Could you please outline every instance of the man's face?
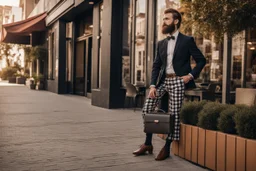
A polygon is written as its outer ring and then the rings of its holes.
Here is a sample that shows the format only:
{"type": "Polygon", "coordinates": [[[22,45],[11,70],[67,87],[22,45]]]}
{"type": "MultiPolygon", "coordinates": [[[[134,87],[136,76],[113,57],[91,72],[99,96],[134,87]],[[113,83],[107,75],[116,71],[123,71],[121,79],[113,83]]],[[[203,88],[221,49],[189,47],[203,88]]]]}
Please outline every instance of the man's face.
{"type": "Polygon", "coordinates": [[[176,26],[176,25],[178,22],[178,20],[174,20],[173,17],[172,13],[166,13],[168,14],[164,14],[162,29],[162,33],[165,34],[170,34],[175,30],[176,26]]]}

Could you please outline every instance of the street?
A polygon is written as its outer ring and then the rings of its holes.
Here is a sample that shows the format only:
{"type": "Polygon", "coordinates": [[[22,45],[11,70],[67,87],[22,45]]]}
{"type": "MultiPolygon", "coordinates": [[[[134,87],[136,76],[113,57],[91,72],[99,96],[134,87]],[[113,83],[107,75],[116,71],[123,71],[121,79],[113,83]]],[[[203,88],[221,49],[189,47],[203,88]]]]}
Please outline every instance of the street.
{"type": "Polygon", "coordinates": [[[140,146],[144,141],[144,137],[141,113],[138,108],[135,113],[132,109],[126,109],[110,110],[96,107],[91,105],[91,100],[82,96],[68,95],[60,95],[45,91],[30,90],[27,86],[8,86],[9,84],[1,82],[0,85],[0,170],[3,171],[72,171],[76,170],[81,171],[99,170],[110,171],[134,171],[166,170],[177,171],[201,171],[206,170],[178,157],[172,154],[170,158],[164,161],[155,161],[154,159],[164,144],[164,141],[155,135],[153,141],[154,148],[153,155],[148,155],[137,157],[132,156],[132,152],[140,146]]]}

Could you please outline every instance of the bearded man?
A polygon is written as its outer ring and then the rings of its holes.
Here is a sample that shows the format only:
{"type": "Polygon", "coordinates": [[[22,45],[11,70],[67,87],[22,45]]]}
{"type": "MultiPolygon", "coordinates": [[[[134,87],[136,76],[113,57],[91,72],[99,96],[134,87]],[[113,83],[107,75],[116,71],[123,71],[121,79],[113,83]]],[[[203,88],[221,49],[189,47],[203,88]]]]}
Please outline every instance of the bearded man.
{"type": "MultiPolygon", "coordinates": [[[[181,15],[177,10],[173,9],[166,9],[164,13],[163,23],[162,28],[162,33],[168,36],[166,38],[158,42],[157,50],[155,58],[153,64],[151,82],[149,94],[142,110],[143,113],[150,113],[154,111],[159,102],[161,98],[165,93],[169,93],[169,109],[168,114],[173,115],[174,119],[174,129],[173,133],[169,134],[166,140],[165,146],[161,150],[155,160],[164,160],[170,156],[170,146],[172,141],[179,141],[180,135],[180,121],[179,114],[182,104],[184,97],[184,93],[185,89],[190,88],[196,88],[194,80],[198,77],[206,62],[205,58],[201,52],[197,47],[193,37],[187,36],[179,32],[180,25],[182,20],[181,15]],[[191,55],[196,62],[196,66],[192,69],[191,66],[190,61],[191,55]]],[[[152,139],[153,134],[147,132],[145,143],[141,145],[139,149],[132,153],[136,156],[144,155],[147,152],[152,154],[153,150],[152,139]]]]}

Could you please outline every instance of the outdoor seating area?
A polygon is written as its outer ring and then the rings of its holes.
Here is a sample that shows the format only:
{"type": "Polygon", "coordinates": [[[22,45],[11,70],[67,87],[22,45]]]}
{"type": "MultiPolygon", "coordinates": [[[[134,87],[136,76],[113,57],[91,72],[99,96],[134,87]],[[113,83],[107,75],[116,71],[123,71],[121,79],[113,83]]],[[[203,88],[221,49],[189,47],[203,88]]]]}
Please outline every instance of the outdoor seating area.
{"type": "MultiPolygon", "coordinates": [[[[203,83],[201,84],[197,84],[198,87],[194,89],[185,90],[185,100],[186,102],[191,101],[203,101],[201,100],[213,101],[222,103],[222,95],[221,84],[217,83],[203,83]]],[[[145,86],[142,86],[134,85],[130,83],[126,83],[126,97],[124,107],[133,107],[134,109],[138,108],[142,108],[146,98],[148,92],[145,86]]],[[[229,104],[241,104],[252,105],[256,105],[256,89],[250,88],[233,88],[230,92],[231,99],[230,100],[229,104]]],[[[168,99],[168,94],[166,98],[164,98],[164,96],[162,101],[166,100],[167,97],[168,99]]],[[[164,102],[161,103],[164,104],[164,102]]]]}
{"type": "MultiPolygon", "coordinates": [[[[185,97],[186,97],[188,101],[192,101],[196,100],[200,101],[202,100],[215,101],[222,102],[222,87],[221,83],[217,82],[211,82],[209,83],[197,83],[197,88],[188,90],[185,90],[185,97]]],[[[235,94],[236,94],[235,90],[237,89],[232,84],[230,94],[231,95],[230,104],[234,104],[235,102],[235,94]]]]}

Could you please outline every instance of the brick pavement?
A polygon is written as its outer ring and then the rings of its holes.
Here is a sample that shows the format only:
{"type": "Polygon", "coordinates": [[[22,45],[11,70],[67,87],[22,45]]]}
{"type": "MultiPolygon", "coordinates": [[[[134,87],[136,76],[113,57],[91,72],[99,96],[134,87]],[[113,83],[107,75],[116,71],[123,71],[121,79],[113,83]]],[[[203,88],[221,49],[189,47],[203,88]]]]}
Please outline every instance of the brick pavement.
{"type": "Polygon", "coordinates": [[[139,157],[135,157],[131,154],[144,140],[144,135],[142,131],[142,120],[140,112],[126,109],[110,110],[91,106],[90,100],[84,97],[71,95],[59,95],[45,91],[33,91],[24,86],[10,86],[0,83],[0,171],[100,171],[98,170],[111,171],[148,171],[159,170],[163,171],[167,170],[176,171],[201,171],[206,170],[182,159],[178,157],[174,156],[164,161],[155,161],[154,158],[158,153],[164,142],[159,138],[155,136],[153,140],[154,148],[154,154],[139,157]]]}

